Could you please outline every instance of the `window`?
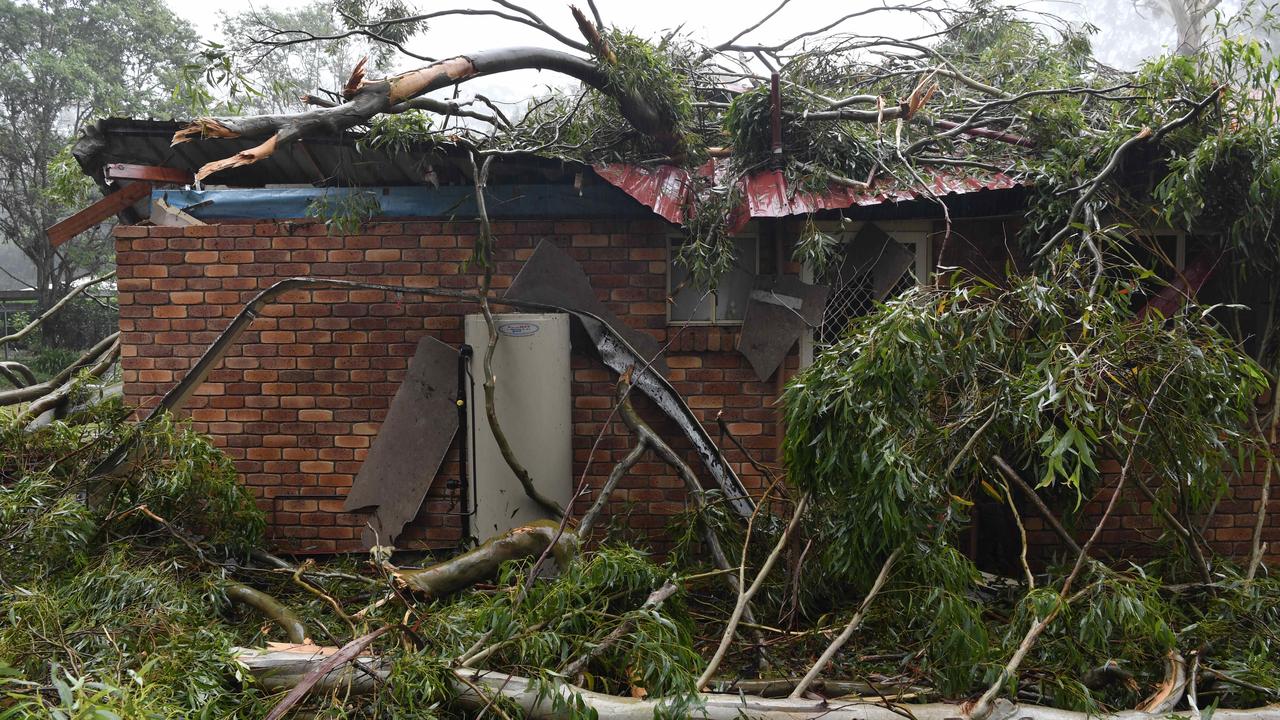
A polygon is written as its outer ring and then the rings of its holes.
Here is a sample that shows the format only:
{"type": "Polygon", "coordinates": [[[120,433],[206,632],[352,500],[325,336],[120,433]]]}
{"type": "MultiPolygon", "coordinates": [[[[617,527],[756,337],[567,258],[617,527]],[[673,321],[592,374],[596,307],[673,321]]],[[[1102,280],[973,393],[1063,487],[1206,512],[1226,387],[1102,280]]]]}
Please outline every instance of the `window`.
{"type": "Polygon", "coordinates": [[[737,245],[735,265],[721,280],[714,292],[695,287],[689,281],[689,273],[677,260],[679,249],[685,239],[677,236],[670,238],[668,245],[668,297],[672,299],[668,306],[668,320],[670,324],[729,325],[741,324],[745,316],[747,304],[759,270],[759,240],[755,235],[732,238],[737,245]]]}
{"type": "Polygon", "coordinates": [[[913,286],[929,273],[928,235],[931,228],[927,222],[857,223],[846,229],[828,229],[841,240],[842,254],[831,262],[824,276],[815,276],[810,268],[805,269],[805,281],[829,285],[831,289],[821,324],[807,333],[801,348],[801,363],[807,365],[812,361],[813,354],[833,344],[842,334],[852,319],[870,312],[877,301],[891,298],[913,286]]]}

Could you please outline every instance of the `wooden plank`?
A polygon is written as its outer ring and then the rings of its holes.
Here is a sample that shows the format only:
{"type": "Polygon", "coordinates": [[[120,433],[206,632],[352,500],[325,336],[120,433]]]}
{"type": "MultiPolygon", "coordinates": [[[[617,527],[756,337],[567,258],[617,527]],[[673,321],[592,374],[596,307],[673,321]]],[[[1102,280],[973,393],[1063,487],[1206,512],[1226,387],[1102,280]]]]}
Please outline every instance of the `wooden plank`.
{"type": "Polygon", "coordinates": [[[121,163],[107,164],[104,175],[109,179],[121,179],[138,180],[159,183],[186,185],[194,183],[194,176],[189,170],[160,166],[141,165],[121,163]]]}
{"type": "Polygon", "coordinates": [[[150,193],[152,187],[150,183],[138,182],[124,187],[50,227],[46,232],[52,246],[56,247],[129,207],[150,193]]]}

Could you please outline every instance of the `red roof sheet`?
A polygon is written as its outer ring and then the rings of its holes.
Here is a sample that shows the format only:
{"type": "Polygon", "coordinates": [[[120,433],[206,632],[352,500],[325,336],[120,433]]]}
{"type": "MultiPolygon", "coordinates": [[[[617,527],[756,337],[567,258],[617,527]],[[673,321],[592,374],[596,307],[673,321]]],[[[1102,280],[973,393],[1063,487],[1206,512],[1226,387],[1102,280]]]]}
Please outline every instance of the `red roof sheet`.
{"type": "MultiPolygon", "coordinates": [[[[929,194],[924,186],[904,186],[893,182],[877,183],[867,191],[833,184],[821,195],[791,191],[781,171],[769,170],[751,174],[745,178],[745,199],[750,218],[781,217],[806,214],[821,210],[832,210],[927,198],[929,194]]],[[[650,168],[616,163],[593,166],[596,173],[670,222],[680,224],[684,218],[685,200],[690,190],[691,175],[684,169],[672,166],[650,168]]],[[[1001,172],[983,172],[965,173],[949,171],[935,174],[926,187],[935,196],[1014,188],[1022,183],[1001,172]]],[[[723,165],[710,161],[697,170],[697,175],[704,177],[723,171],[723,165]]]]}

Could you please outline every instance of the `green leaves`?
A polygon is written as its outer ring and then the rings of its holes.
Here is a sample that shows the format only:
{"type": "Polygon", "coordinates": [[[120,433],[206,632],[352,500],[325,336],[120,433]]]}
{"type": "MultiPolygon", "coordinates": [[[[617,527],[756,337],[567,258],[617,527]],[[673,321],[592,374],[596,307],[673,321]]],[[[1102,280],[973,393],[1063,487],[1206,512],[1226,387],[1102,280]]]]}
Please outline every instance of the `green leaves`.
{"type": "MultiPolygon", "coordinates": [[[[310,202],[307,207],[307,215],[323,220],[329,235],[349,235],[355,233],[382,210],[378,196],[372,192],[355,189],[334,188],[310,202]]],[[[392,138],[385,142],[399,142],[392,138]]]]}
{"type": "Polygon", "coordinates": [[[993,454],[1011,455],[1046,488],[1066,488],[1079,501],[1100,483],[1102,460],[1133,449],[1136,464],[1159,486],[1188,486],[1193,503],[1215,495],[1249,441],[1245,427],[1249,409],[1265,387],[1258,368],[1194,309],[1167,320],[1137,317],[1123,279],[1107,282],[1095,298],[1069,275],[1011,277],[1007,289],[956,277],[951,288],[916,288],[855,323],[845,337],[795,378],[784,395],[788,431],[784,451],[793,484],[816,493],[832,569],[856,575],[868,571],[867,561],[909,541],[935,542],[958,532],[964,520],[952,510],[952,498],[967,498],[978,481],[999,481],[989,460],[993,454]]]}

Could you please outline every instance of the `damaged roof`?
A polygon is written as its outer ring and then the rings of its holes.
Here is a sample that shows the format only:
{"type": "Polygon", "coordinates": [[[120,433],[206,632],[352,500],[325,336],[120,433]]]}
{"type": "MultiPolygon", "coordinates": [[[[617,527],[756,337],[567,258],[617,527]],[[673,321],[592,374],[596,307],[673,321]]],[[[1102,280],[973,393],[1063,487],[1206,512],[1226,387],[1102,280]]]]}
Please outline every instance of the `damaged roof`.
{"type": "MultiPolygon", "coordinates": [[[[777,170],[762,170],[746,176],[743,182],[744,199],[748,212],[739,216],[743,222],[748,218],[775,218],[862,206],[870,206],[994,190],[1014,189],[1022,184],[1006,173],[981,170],[936,174],[923,185],[906,184],[893,179],[875,182],[865,189],[832,183],[823,194],[808,193],[790,187],[783,173],[777,170]]],[[[680,224],[685,216],[686,202],[696,178],[683,168],[667,165],[652,168],[625,164],[594,165],[597,174],[672,223],[680,224]]],[[[724,162],[711,159],[697,171],[696,175],[707,177],[720,173],[724,162]]]]}
{"type": "MultiPolygon", "coordinates": [[[[423,188],[472,187],[467,147],[449,143],[423,144],[406,148],[378,147],[360,144],[360,134],[345,133],[327,138],[311,138],[283,146],[262,161],[221,171],[216,185],[229,188],[419,187],[423,188]]],[[[671,223],[682,224],[692,181],[724,171],[724,160],[711,160],[693,174],[679,167],[618,164],[584,165],[576,162],[530,154],[506,157],[492,169],[489,186],[564,186],[569,203],[545,209],[571,215],[573,197],[593,201],[593,208],[615,188],[671,223]]],[[[804,193],[789,186],[781,171],[761,170],[744,179],[745,211],[736,217],[739,227],[752,218],[775,218],[819,212],[895,205],[899,203],[982,194],[1019,188],[1022,180],[1003,173],[977,169],[959,169],[931,175],[922,186],[888,178],[864,188],[832,183],[824,194],[804,193]]],[[[227,157],[257,144],[249,139],[202,138],[172,146],[173,133],[187,124],[181,121],[108,118],[88,127],[72,150],[83,171],[96,181],[105,194],[120,188],[107,173],[107,166],[119,163],[175,169],[191,174],[209,161],[227,157]]]]}

